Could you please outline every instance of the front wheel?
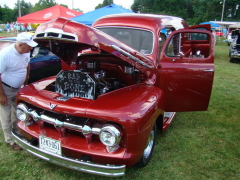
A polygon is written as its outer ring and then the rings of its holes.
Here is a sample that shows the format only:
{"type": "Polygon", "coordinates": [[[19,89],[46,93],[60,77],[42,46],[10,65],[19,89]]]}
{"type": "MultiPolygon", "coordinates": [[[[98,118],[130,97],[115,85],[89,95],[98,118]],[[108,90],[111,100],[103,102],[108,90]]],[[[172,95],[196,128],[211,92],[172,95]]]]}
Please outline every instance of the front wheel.
{"type": "Polygon", "coordinates": [[[152,130],[151,130],[146,146],[143,152],[143,154],[140,160],[136,165],[136,166],[141,168],[146,166],[149,162],[151,158],[152,154],[155,144],[156,134],[157,128],[156,123],[155,123],[152,130]]]}
{"type": "Polygon", "coordinates": [[[234,59],[232,58],[231,57],[229,61],[232,63],[234,63],[234,59]]]}

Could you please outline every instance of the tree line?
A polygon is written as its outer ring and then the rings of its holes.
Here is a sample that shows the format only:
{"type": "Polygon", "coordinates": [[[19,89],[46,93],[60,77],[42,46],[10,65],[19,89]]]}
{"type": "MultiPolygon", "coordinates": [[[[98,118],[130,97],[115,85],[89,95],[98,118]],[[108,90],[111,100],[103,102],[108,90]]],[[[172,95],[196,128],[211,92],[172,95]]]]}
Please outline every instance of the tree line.
{"type": "MultiPolygon", "coordinates": [[[[220,21],[222,18],[224,22],[225,21],[240,21],[240,4],[239,0],[225,0],[225,4],[223,0],[134,0],[134,1],[131,7],[131,10],[137,13],[148,13],[157,14],[170,15],[180,17],[184,19],[190,23],[188,24],[199,24],[199,23],[212,20],[220,21]]],[[[40,0],[35,4],[28,3],[23,0],[20,1],[21,16],[51,7],[58,4],[53,0],[40,0]]],[[[15,22],[19,14],[18,7],[18,3],[15,3],[15,7],[12,9],[5,5],[2,8],[0,5],[0,24],[4,24],[7,22],[15,22]]],[[[112,4],[114,0],[103,0],[103,3],[98,4],[95,9],[103,7],[112,4]]],[[[74,10],[82,12],[80,9],[74,9],[74,10]]],[[[67,5],[61,4],[60,5],[67,7],[67,5]]]]}
{"type": "Polygon", "coordinates": [[[170,15],[180,17],[184,19],[190,23],[188,24],[198,24],[202,22],[211,21],[215,21],[213,20],[219,21],[223,18],[223,21],[240,21],[240,0],[225,0],[225,4],[223,0],[135,0],[131,8],[134,12],[159,14],[170,15]],[[223,11],[223,16],[221,15],[223,11]]]}

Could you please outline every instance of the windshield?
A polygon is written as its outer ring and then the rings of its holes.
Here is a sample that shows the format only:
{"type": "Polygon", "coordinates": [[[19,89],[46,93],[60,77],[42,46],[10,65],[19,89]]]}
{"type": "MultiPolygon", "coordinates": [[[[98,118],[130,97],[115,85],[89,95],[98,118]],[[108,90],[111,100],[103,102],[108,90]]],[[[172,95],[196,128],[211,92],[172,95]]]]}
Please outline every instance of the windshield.
{"type": "Polygon", "coordinates": [[[138,51],[146,55],[148,55],[152,53],[153,49],[153,33],[150,31],[139,29],[128,28],[110,27],[99,27],[96,29],[98,29],[111,36],[115,38],[129,46],[138,51]]]}

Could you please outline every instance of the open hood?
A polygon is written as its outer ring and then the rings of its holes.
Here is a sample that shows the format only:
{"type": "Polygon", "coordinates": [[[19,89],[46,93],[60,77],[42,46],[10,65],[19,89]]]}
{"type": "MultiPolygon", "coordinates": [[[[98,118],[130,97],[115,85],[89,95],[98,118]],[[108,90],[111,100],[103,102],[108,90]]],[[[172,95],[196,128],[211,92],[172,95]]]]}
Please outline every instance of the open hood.
{"type": "MultiPolygon", "coordinates": [[[[95,49],[95,55],[101,56],[101,54],[108,55],[114,57],[114,61],[118,62],[127,63],[139,70],[146,75],[149,79],[153,78],[154,64],[148,57],[126,45],[120,41],[94,28],[63,18],[58,18],[43,24],[38,27],[35,34],[35,39],[39,44],[48,48],[65,62],[70,65],[70,64],[78,62],[77,59],[81,58],[83,50],[90,49],[95,49]]],[[[86,57],[86,54],[83,55],[86,57]]]]}

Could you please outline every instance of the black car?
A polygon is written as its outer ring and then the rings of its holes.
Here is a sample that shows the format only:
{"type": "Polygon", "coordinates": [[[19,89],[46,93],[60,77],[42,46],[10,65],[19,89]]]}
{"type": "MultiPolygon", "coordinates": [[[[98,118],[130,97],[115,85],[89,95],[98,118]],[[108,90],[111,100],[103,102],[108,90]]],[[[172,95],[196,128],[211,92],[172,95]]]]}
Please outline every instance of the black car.
{"type": "Polygon", "coordinates": [[[231,44],[234,40],[239,34],[240,30],[236,29],[237,30],[232,30],[232,32],[228,34],[227,40],[226,41],[229,46],[231,45],[231,44]]]}
{"type": "Polygon", "coordinates": [[[233,61],[238,60],[239,62],[240,58],[240,33],[238,33],[238,35],[232,40],[229,52],[230,62],[235,62],[233,61]]]}
{"type": "MultiPolygon", "coordinates": [[[[39,46],[36,47],[31,50],[30,70],[29,84],[30,83],[31,83],[38,80],[43,79],[43,78],[55,75],[59,72],[61,71],[61,62],[60,58],[47,49],[39,46]]],[[[10,37],[6,38],[0,38],[0,50],[7,46],[16,42],[16,37],[10,37]]]]}

